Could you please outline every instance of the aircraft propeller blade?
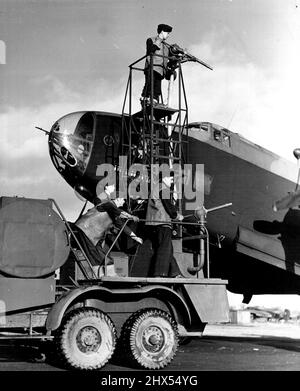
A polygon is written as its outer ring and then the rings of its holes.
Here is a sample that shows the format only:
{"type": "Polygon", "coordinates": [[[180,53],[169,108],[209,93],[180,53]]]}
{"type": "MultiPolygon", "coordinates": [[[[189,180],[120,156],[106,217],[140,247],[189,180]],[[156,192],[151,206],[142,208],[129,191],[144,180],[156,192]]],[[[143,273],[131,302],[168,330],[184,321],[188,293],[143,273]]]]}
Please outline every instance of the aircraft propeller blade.
{"type": "Polygon", "coordinates": [[[300,158],[300,148],[296,148],[293,152],[294,155],[297,160],[298,168],[298,176],[295,191],[289,194],[280,200],[276,201],[273,206],[273,210],[276,211],[284,209],[287,209],[300,205],[300,190],[298,190],[300,177],[300,170],[299,166],[300,158]]]}
{"type": "Polygon", "coordinates": [[[295,191],[297,191],[299,185],[300,175],[299,161],[300,157],[300,148],[295,148],[297,149],[294,149],[293,153],[296,159],[297,159],[298,171],[298,176],[297,180],[296,187],[295,191]]]}

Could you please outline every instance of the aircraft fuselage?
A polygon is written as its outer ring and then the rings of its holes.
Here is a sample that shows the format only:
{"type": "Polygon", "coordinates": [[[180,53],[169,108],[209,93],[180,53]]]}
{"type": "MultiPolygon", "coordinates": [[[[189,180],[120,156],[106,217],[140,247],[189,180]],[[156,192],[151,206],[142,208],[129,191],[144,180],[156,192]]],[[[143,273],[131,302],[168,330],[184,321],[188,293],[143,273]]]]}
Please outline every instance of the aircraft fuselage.
{"type": "MultiPolygon", "coordinates": [[[[210,235],[212,248],[211,269],[215,277],[227,278],[229,282],[229,289],[235,292],[247,294],[272,293],[300,293],[300,236],[298,232],[300,225],[300,212],[297,208],[287,211],[274,212],[272,206],[274,202],[295,189],[295,181],[297,177],[297,167],[269,151],[252,143],[235,133],[216,125],[205,122],[189,124],[189,143],[188,164],[204,164],[205,182],[204,204],[207,209],[227,203],[232,203],[231,207],[208,213],[207,225],[210,235]]],[[[121,115],[101,112],[83,112],[68,114],[53,125],[49,137],[49,150],[54,165],[67,182],[91,203],[96,195],[96,188],[100,178],[97,174],[97,168],[102,162],[117,164],[120,151],[122,119],[121,115]]]]}

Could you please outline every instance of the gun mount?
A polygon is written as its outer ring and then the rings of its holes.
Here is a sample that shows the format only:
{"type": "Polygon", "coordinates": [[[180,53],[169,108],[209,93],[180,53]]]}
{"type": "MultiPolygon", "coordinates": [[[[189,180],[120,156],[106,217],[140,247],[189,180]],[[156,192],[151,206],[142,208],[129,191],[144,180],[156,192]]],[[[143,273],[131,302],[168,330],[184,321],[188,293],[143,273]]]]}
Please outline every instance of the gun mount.
{"type": "Polygon", "coordinates": [[[175,70],[178,66],[178,62],[182,63],[190,61],[192,62],[196,62],[211,70],[213,70],[213,68],[208,64],[199,59],[191,54],[185,49],[181,48],[177,43],[171,45],[164,42],[164,43],[169,49],[172,57],[170,62],[170,66],[175,70]]]}

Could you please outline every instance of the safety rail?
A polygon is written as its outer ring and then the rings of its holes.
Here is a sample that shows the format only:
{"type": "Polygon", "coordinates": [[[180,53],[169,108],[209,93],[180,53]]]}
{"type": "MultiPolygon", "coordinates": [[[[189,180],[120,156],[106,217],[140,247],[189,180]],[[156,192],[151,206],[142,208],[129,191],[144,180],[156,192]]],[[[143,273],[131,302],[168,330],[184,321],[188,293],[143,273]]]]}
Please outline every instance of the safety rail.
{"type": "MultiPolygon", "coordinates": [[[[199,253],[200,257],[198,265],[194,267],[189,267],[188,270],[191,274],[195,274],[199,272],[203,268],[205,261],[205,257],[207,262],[207,278],[211,277],[210,276],[209,255],[209,233],[205,225],[206,221],[199,220],[196,222],[185,222],[178,220],[171,220],[171,223],[184,226],[184,225],[189,226],[199,226],[200,230],[200,234],[194,239],[199,239],[199,253]],[[204,240],[206,245],[206,252],[204,249],[204,240]],[[205,233],[201,233],[202,230],[205,233]]],[[[170,223],[170,221],[161,221],[151,220],[151,224],[152,223],[158,223],[162,224],[166,223],[170,223]]],[[[149,220],[139,220],[142,222],[150,222],[149,220]]],[[[191,215],[187,216],[188,217],[191,215]]]]}
{"type": "Polygon", "coordinates": [[[127,224],[130,219],[126,219],[126,220],[123,225],[120,229],[115,238],[113,242],[107,252],[106,252],[104,264],[104,274],[106,277],[107,273],[107,266],[108,261],[107,260],[109,255],[113,248],[115,244],[119,238],[121,234],[124,230],[127,224]]]}
{"type": "MultiPolygon", "coordinates": [[[[156,158],[155,149],[153,146],[156,140],[155,131],[155,117],[154,113],[156,109],[153,103],[153,57],[160,57],[175,61],[177,57],[171,56],[166,56],[155,54],[150,54],[150,69],[151,75],[150,79],[151,83],[150,90],[150,113],[146,108],[144,101],[142,109],[143,115],[143,119],[142,134],[137,130],[135,122],[133,121],[132,104],[132,95],[133,71],[144,71],[144,68],[136,67],[134,66],[149,56],[145,55],[129,65],[129,75],[126,87],[124,100],[122,110],[122,146],[127,145],[130,152],[132,149],[132,134],[136,133],[143,137],[142,138],[143,149],[144,149],[147,130],[148,128],[151,143],[150,154],[144,154],[142,163],[154,164],[156,158]],[[127,136],[128,146],[125,141],[125,131],[127,136]],[[150,120],[145,118],[148,116],[145,114],[150,114],[150,120]],[[126,113],[126,104],[128,104],[128,110],[126,113]],[[127,116],[129,116],[129,122],[127,125],[127,116]]],[[[184,136],[188,137],[188,110],[186,94],[181,66],[179,61],[178,66],[178,110],[178,117],[174,124],[170,123],[169,119],[165,124],[169,127],[177,128],[178,129],[179,144],[182,143],[184,136]],[[182,111],[186,115],[182,118],[182,111]]],[[[186,161],[187,151],[183,154],[182,147],[179,145],[178,152],[180,160],[186,161]]],[[[173,152],[168,156],[160,156],[167,159],[172,159],[173,152]]],[[[131,156],[129,153],[129,167],[133,162],[131,160],[131,156]]],[[[168,117],[167,111],[163,117],[168,117]]],[[[169,104],[169,95],[167,101],[169,104]]],[[[169,133],[173,133],[170,129],[169,133]]],[[[170,92],[168,88],[168,95],[170,92]]]]}
{"type": "MultiPolygon", "coordinates": [[[[83,255],[88,265],[91,272],[93,278],[97,279],[97,276],[94,271],[91,263],[88,257],[83,249],[81,245],[69,224],[63,213],[54,199],[49,198],[49,199],[55,206],[66,226],[70,234],[71,234],[83,255]]],[[[75,255],[76,262],[78,265],[81,271],[86,279],[90,279],[90,278],[86,270],[82,265],[81,262],[78,261],[76,256],[75,255]]]]}
{"type": "MultiPolygon", "coordinates": [[[[209,278],[210,274],[209,259],[209,233],[205,225],[206,222],[200,220],[196,222],[185,222],[177,220],[165,221],[157,220],[153,220],[139,219],[139,222],[147,223],[157,223],[161,224],[168,223],[178,224],[182,225],[199,226],[200,230],[205,231],[194,239],[200,239],[200,263],[195,267],[187,269],[192,274],[198,273],[203,267],[205,260],[205,255],[206,253],[207,266],[207,277],[209,278]],[[207,241],[206,242],[206,252],[203,249],[203,240],[207,241]]],[[[107,274],[107,266],[108,260],[107,262],[108,257],[114,246],[124,229],[129,220],[128,218],[121,228],[106,254],[105,259],[104,272],[104,276],[108,275],[107,274]]]]}
{"type": "MultiPolygon", "coordinates": [[[[187,237],[186,239],[199,239],[199,261],[198,265],[188,268],[189,274],[195,274],[202,270],[206,260],[207,270],[207,278],[210,278],[210,266],[209,243],[209,233],[206,224],[206,219],[207,213],[224,208],[232,205],[232,203],[229,203],[208,209],[203,206],[197,209],[197,214],[183,216],[183,218],[194,216],[198,220],[195,222],[186,222],[178,220],[163,221],[159,220],[153,220],[139,219],[139,222],[144,223],[156,223],[163,224],[170,223],[185,226],[198,226],[200,230],[199,235],[195,235],[191,237],[187,237]]],[[[90,269],[93,279],[98,279],[98,278],[89,259],[69,224],[60,208],[55,200],[50,198],[49,200],[53,203],[60,215],[71,235],[72,235],[84,257],[90,269]]],[[[107,276],[108,257],[127,224],[132,219],[126,219],[116,236],[113,242],[106,253],[104,261],[104,276],[107,276]]],[[[90,280],[91,279],[84,267],[80,263],[75,256],[78,265],[86,280],[90,280]]]]}

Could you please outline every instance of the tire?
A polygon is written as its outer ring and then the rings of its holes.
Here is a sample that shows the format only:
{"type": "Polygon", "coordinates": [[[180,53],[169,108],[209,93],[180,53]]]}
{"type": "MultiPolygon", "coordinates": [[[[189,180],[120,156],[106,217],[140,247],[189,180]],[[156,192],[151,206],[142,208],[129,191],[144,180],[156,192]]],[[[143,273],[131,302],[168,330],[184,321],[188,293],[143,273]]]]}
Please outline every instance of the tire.
{"type": "Polygon", "coordinates": [[[107,363],[112,356],[115,349],[116,341],[116,330],[114,325],[109,316],[97,309],[85,308],[81,308],[73,311],[68,314],[62,324],[55,337],[56,348],[62,362],[71,368],[85,370],[93,370],[101,368],[107,363]]]}
{"type": "Polygon", "coordinates": [[[122,328],[121,339],[122,345],[125,350],[127,358],[132,365],[136,367],[140,367],[148,369],[159,369],[164,367],[170,363],[175,356],[178,346],[178,335],[177,324],[167,312],[157,309],[144,309],[134,313],[125,323],[122,328]]]}

